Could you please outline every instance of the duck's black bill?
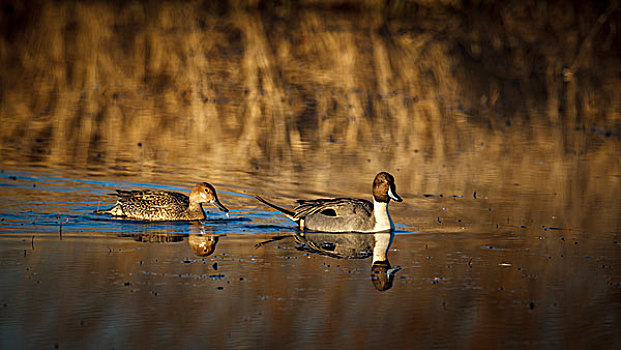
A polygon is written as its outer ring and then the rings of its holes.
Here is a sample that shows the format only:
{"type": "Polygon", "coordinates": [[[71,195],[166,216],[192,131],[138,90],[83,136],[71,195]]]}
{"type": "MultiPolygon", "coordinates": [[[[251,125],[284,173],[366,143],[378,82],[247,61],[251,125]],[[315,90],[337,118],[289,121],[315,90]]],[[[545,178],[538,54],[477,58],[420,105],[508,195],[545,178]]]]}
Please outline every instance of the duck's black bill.
{"type": "Polygon", "coordinates": [[[397,202],[402,202],[402,199],[391,186],[389,189],[388,193],[389,197],[397,202]]]}
{"type": "Polygon", "coordinates": [[[220,210],[224,212],[229,212],[229,210],[221,204],[217,198],[211,203],[215,206],[220,210]]]}

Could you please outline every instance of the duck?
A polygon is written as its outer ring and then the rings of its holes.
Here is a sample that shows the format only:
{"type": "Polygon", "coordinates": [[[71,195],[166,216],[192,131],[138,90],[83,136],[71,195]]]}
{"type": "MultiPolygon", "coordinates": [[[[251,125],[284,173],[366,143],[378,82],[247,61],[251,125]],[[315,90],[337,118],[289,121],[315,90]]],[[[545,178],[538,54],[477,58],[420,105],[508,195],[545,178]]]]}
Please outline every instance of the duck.
{"type": "Polygon", "coordinates": [[[299,225],[300,230],[304,230],[335,233],[344,232],[366,232],[370,233],[394,231],[395,227],[388,211],[388,206],[391,199],[397,202],[402,202],[401,197],[397,194],[394,177],[387,172],[380,172],[375,177],[373,183],[373,202],[364,199],[348,198],[340,198],[305,200],[297,200],[297,206],[292,210],[274,204],[257,195],[256,199],[264,204],[281,212],[299,225]]]}
{"type": "Polygon", "coordinates": [[[116,190],[118,199],[114,206],[109,209],[95,212],[109,214],[113,216],[148,221],[187,221],[202,220],[206,218],[202,205],[206,203],[213,205],[223,212],[228,213],[229,211],[225,206],[220,203],[215,188],[210,184],[206,182],[200,182],[195,185],[188,196],[184,194],[176,192],[146,190],[140,191],[136,191],[116,190]]]}

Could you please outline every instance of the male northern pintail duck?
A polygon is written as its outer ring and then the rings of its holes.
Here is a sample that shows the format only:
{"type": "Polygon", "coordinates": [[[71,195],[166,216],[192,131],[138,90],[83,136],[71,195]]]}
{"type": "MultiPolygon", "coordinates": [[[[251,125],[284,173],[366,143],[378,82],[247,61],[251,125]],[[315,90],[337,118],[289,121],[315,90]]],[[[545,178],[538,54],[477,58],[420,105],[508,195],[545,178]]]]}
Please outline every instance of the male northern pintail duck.
{"type": "Polygon", "coordinates": [[[150,221],[205,220],[205,214],[202,207],[203,203],[212,204],[225,213],[229,210],[223,206],[218,199],[216,192],[213,186],[206,182],[202,182],[195,185],[189,196],[176,192],[154,191],[149,190],[141,191],[131,191],[117,190],[118,199],[116,203],[111,209],[96,212],[101,213],[107,213],[114,216],[150,221]]]}
{"type": "Polygon", "coordinates": [[[347,198],[304,200],[297,200],[298,205],[292,211],[271,203],[258,196],[255,197],[263,203],[283,213],[288,217],[299,224],[301,230],[306,230],[326,232],[385,232],[394,230],[394,225],[388,211],[388,205],[391,199],[401,203],[401,198],[397,195],[394,177],[386,172],[379,172],[373,182],[373,203],[362,199],[347,198]]]}

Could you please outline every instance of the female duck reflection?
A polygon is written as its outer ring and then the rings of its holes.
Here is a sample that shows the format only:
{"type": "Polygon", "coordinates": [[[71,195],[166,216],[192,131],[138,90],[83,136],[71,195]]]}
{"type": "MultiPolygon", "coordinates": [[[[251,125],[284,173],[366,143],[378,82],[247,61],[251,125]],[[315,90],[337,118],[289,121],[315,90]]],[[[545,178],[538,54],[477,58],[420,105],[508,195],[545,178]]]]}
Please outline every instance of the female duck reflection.
{"type": "MultiPolygon", "coordinates": [[[[372,256],[371,279],[374,286],[378,291],[386,291],[392,287],[395,274],[402,268],[399,266],[392,268],[388,260],[388,251],[394,239],[393,233],[329,233],[295,232],[293,236],[297,244],[296,249],[309,252],[337,258],[350,259],[365,259],[372,256]]],[[[260,243],[256,246],[259,246],[289,236],[285,236],[260,243]]]]}
{"type": "Polygon", "coordinates": [[[188,237],[188,244],[191,250],[196,256],[201,257],[206,257],[212,255],[214,252],[219,239],[220,234],[215,233],[212,229],[196,223],[192,223],[188,237]]]}
{"type": "Polygon", "coordinates": [[[220,235],[213,234],[197,233],[190,233],[188,239],[188,243],[192,251],[196,256],[201,257],[206,257],[214,253],[220,235]]]}
{"type": "Polygon", "coordinates": [[[208,232],[203,225],[191,223],[189,227],[190,231],[188,235],[180,234],[176,234],[161,232],[128,233],[119,235],[122,237],[130,237],[139,242],[148,243],[168,243],[181,242],[187,237],[189,247],[194,254],[199,257],[207,257],[214,253],[220,235],[213,232],[208,232]]]}

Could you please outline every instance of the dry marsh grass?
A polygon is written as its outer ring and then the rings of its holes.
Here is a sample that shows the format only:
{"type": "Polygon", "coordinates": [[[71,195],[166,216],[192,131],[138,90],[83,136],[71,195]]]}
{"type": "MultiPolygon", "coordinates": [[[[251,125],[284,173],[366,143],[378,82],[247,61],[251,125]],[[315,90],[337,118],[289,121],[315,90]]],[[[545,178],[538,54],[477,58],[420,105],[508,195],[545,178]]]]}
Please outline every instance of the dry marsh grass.
{"type": "MultiPolygon", "coordinates": [[[[156,167],[165,164],[194,164],[199,172],[216,162],[226,169],[275,169],[284,174],[306,172],[317,167],[337,172],[355,168],[364,173],[387,167],[411,169],[426,167],[439,172],[448,163],[463,169],[464,179],[480,171],[510,175],[515,163],[534,164],[537,150],[560,158],[586,151],[593,163],[618,173],[619,161],[610,159],[616,153],[621,129],[619,39],[616,25],[619,21],[618,3],[475,2],[470,5],[451,2],[293,2],[278,7],[259,1],[233,1],[216,5],[205,2],[134,2],[126,4],[68,1],[31,3],[9,2],[4,7],[0,45],[0,143],[0,157],[4,163],[20,162],[26,157],[38,162],[84,167],[95,164],[156,167]],[[482,142],[485,150],[466,159],[454,157],[454,149],[475,148],[482,142]],[[609,133],[614,142],[593,141],[592,127],[609,133]],[[534,146],[525,152],[515,152],[525,141],[534,146]],[[412,150],[421,150],[420,157],[412,157],[412,150]],[[513,165],[504,162],[510,152],[513,165]]],[[[412,174],[412,187],[422,179],[412,174]]]]}

